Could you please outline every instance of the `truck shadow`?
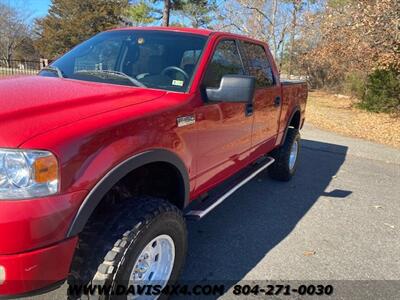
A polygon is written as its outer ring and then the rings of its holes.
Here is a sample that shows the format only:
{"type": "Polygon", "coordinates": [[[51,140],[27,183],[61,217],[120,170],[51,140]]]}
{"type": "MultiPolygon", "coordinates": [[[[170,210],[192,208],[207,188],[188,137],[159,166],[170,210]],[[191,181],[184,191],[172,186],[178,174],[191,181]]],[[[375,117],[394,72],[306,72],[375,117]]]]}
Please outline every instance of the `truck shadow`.
{"type": "MultiPolygon", "coordinates": [[[[312,206],[319,200],[320,196],[334,197],[343,202],[352,191],[337,190],[327,193],[325,191],[329,184],[344,162],[347,152],[347,147],[307,140],[302,140],[302,151],[296,176],[289,182],[277,182],[268,178],[267,172],[262,173],[238,191],[203,219],[197,222],[188,223],[189,233],[189,244],[187,264],[179,282],[194,284],[202,283],[206,284],[224,281],[236,282],[240,280],[249,272],[276,246],[290,234],[297,224],[307,213],[312,206]]],[[[264,280],[269,278],[258,278],[264,280]]]]}

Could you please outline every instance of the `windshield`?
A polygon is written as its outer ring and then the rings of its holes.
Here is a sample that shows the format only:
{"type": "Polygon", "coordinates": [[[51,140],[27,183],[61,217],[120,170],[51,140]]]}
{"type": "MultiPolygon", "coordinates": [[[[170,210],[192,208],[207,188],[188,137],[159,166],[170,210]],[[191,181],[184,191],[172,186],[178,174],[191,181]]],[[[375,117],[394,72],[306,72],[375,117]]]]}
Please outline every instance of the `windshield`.
{"type": "Polygon", "coordinates": [[[189,34],[163,31],[135,31],[122,30],[101,33],[76,47],[53,63],[50,67],[40,72],[40,76],[58,76],[73,79],[131,86],[147,87],[182,92],[187,90],[191,81],[194,71],[204,47],[207,37],[189,34]]]}

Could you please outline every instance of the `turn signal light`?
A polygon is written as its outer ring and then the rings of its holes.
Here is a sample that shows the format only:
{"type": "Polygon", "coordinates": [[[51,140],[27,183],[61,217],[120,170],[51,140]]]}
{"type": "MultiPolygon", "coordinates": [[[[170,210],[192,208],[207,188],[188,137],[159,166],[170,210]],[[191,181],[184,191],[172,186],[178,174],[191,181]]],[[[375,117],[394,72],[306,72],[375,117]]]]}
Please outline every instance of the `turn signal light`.
{"type": "Polygon", "coordinates": [[[58,164],[57,159],[53,156],[48,156],[44,157],[41,157],[36,160],[34,164],[34,178],[35,182],[40,183],[45,183],[50,182],[57,179],[58,177],[58,164]]]}

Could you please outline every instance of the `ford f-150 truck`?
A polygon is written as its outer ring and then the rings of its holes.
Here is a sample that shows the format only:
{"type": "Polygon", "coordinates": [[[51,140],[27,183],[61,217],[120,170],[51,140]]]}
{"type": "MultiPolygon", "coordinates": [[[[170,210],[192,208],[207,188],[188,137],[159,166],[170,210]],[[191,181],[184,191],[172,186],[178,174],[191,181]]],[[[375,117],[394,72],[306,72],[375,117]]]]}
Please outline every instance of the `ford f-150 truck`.
{"type": "MultiPolygon", "coordinates": [[[[248,181],[265,169],[274,179],[287,181],[295,174],[300,147],[299,131],[304,123],[307,87],[304,82],[281,82],[273,57],[265,43],[241,35],[197,29],[147,27],[117,29],[101,33],[79,45],[44,69],[37,76],[0,79],[0,295],[5,297],[39,293],[66,282],[71,286],[83,286],[96,282],[112,288],[122,285],[133,285],[158,283],[161,288],[176,281],[184,264],[187,247],[186,219],[201,219],[248,181]]],[[[76,289],[69,288],[69,298],[80,297],[76,289]]]]}

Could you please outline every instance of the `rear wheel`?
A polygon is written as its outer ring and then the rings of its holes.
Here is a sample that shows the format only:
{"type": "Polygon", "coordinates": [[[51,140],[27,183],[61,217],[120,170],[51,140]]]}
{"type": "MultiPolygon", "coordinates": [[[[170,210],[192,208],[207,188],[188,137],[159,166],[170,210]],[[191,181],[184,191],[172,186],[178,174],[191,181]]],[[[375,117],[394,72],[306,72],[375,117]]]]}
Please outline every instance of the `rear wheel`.
{"type": "Polygon", "coordinates": [[[280,147],[272,152],[271,155],[275,160],[269,169],[269,173],[272,178],[277,180],[284,181],[289,181],[293,177],[295,173],[297,168],[298,160],[300,149],[300,134],[298,129],[293,128],[289,128],[286,137],[284,144],[280,147]]]}
{"type": "MultiPolygon", "coordinates": [[[[69,281],[71,285],[76,283],[86,285],[91,281],[95,285],[100,285],[110,288],[111,293],[126,293],[128,287],[133,287],[149,285],[158,286],[158,290],[153,290],[155,295],[137,295],[132,294],[119,296],[118,299],[153,299],[162,298],[159,293],[163,287],[176,281],[184,264],[187,247],[187,232],[185,222],[180,210],[165,200],[149,197],[139,197],[141,198],[125,200],[131,205],[120,207],[121,211],[102,224],[108,229],[101,232],[99,227],[95,244],[80,245],[75,256],[75,261],[96,261],[90,265],[97,267],[88,278],[83,275],[88,273],[83,269],[91,266],[85,263],[80,266],[75,266],[69,281]],[[80,249],[87,249],[85,252],[80,249]]],[[[94,297],[85,295],[81,298],[114,299],[114,296],[96,294],[94,297]]],[[[77,298],[81,295],[72,294],[73,289],[70,285],[70,298],[77,298]]],[[[83,244],[87,243],[82,239],[83,244]]]]}

